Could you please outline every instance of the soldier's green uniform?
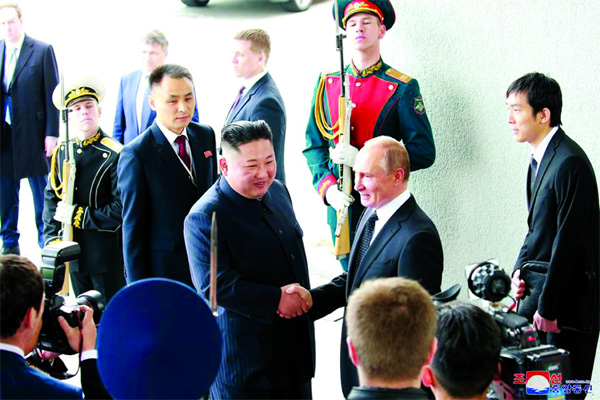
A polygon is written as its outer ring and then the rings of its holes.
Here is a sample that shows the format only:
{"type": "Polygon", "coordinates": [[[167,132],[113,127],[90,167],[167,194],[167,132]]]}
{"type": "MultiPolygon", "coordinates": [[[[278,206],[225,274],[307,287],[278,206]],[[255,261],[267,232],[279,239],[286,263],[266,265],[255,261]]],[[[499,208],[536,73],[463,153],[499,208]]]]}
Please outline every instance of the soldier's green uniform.
{"type": "MultiPolygon", "coordinates": [[[[417,80],[395,70],[380,59],[376,64],[362,71],[358,71],[352,64],[347,66],[346,71],[349,82],[349,96],[352,102],[351,127],[351,144],[360,149],[367,140],[380,135],[390,136],[398,140],[402,140],[409,154],[412,171],[429,167],[435,161],[435,147],[431,127],[427,116],[417,80]]],[[[339,172],[338,165],[334,165],[329,156],[329,150],[337,141],[337,137],[333,138],[328,133],[326,138],[322,132],[327,131],[326,126],[332,127],[338,119],[338,100],[340,93],[340,71],[321,75],[314,93],[306,135],[306,148],[303,152],[313,176],[313,185],[325,203],[325,193],[328,187],[337,183],[339,172]]],[[[353,240],[356,224],[363,210],[358,193],[353,190],[352,196],[356,199],[350,208],[350,240],[353,240]]],[[[336,224],[336,212],[332,207],[328,207],[328,223],[331,227],[333,240],[336,224]]]]}

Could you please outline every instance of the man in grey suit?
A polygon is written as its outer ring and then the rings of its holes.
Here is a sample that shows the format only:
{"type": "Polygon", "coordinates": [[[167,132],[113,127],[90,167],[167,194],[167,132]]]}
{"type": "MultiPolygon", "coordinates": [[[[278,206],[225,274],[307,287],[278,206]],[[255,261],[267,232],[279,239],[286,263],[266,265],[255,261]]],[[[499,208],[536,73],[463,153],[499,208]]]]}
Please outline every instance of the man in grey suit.
{"type": "Polygon", "coordinates": [[[4,39],[0,41],[0,77],[3,85],[0,91],[1,160],[0,167],[0,210],[2,249],[3,254],[20,254],[18,223],[20,180],[28,177],[33,195],[36,221],[38,232],[38,244],[43,247],[43,227],[42,214],[44,199],[44,190],[47,181],[48,167],[47,157],[51,156],[57,142],[58,134],[58,111],[52,103],[52,93],[58,82],[58,69],[52,46],[25,35],[23,28],[23,21],[20,6],[15,3],[0,3],[0,23],[4,39]]]}
{"type": "MultiPolygon", "coordinates": [[[[418,205],[408,189],[408,180],[410,172],[410,163],[405,146],[395,139],[385,136],[380,136],[367,141],[364,146],[358,153],[354,166],[355,176],[355,188],[360,195],[360,201],[366,208],[358,224],[356,237],[353,243],[349,261],[349,270],[335,278],[331,282],[310,291],[313,299],[313,306],[308,315],[313,319],[318,319],[346,305],[348,297],[367,280],[385,277],[400,277],[409,278],[419,282],[431,295],[440,291],[443,262],[442,246],[438,232],[434,224],[418,205]]],[[[346,340],[346,327],[345,322],[342,328],[340,360],[342,389],[346,398],[352,387],[359,384],[356,369],[348,356],[346,340]]]]}

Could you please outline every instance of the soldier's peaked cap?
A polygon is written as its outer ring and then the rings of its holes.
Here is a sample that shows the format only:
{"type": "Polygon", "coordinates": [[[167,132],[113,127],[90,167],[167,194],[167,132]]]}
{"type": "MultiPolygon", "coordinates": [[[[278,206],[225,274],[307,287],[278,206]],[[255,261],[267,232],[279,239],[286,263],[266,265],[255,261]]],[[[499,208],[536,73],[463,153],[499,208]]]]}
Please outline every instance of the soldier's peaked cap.
{"type": "Polygon", "coordinates": [[[61,83],[58,84],[53,93],[52,99],[54,104],[57,109],[62,110],[84,100],[93,99],[100,103],[104,97],[105,93],[104,85],[96,78],[92,76],[82,76],[70,81],[66,81],[64,87],[64,104],[61,98],[61,83]]]}
{"type": "MultiPolygon", "coordinates": [[[[349,18],[358,13],[368,13],[376,16],[386,28],[386,30],[390,30],[394,24],[396,18],[394,10],[390,0],[336,0],[338,3],[338,19],[340,27],[344,29],[349,18]]],[[[335,5],[333,6],[334,17],[335,19],[335,5]]]]}

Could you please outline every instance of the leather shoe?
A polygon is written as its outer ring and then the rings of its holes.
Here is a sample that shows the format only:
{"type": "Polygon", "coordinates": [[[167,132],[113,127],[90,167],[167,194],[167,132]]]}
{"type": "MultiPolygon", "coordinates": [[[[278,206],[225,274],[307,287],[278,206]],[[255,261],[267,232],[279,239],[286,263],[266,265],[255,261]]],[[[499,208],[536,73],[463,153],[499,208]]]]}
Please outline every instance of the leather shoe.
{"type": "Polygon", "coordinates": [[[6,248],[2,248],[1,254],[4,255],[8,255],[12,254],[16,255],[20,255],[20,247],[18,246],[14,246],[16,247],[6,248]]]}

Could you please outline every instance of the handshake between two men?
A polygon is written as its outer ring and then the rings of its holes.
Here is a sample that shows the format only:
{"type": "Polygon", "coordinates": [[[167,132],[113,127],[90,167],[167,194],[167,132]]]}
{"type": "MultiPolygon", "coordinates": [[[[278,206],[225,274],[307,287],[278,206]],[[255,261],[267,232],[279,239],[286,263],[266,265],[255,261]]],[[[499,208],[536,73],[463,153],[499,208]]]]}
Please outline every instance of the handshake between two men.
{"type": "Polygon", "coordinates": [[[312,297],[309,291],[298,283],[294,283],[281,287],[281,297],[277,313],[280,317],[288,319],[299,316],[309,311],[312,306],[312,297]]]}

